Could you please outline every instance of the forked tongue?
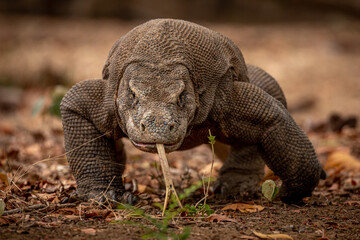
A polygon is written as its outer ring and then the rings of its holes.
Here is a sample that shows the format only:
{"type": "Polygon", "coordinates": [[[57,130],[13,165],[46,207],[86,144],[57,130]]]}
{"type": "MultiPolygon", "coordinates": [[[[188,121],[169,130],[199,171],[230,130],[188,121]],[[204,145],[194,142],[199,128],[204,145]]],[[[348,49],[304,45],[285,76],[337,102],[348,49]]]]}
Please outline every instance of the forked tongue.
{"type": "Polygon", "coordinates": [[[163,144],[156,143],[156,145],[162,170],[164,178],[166,188],[166,192],[162,216],[164,216],[165,211],[167,207],[168,201],[169,197],[170,199],[171,192],[174,194],[179,206],[182,208],[182,204],[181,203],[174,187],[170,172],[168,161],[166,157],[164,146],[163,144]]]}

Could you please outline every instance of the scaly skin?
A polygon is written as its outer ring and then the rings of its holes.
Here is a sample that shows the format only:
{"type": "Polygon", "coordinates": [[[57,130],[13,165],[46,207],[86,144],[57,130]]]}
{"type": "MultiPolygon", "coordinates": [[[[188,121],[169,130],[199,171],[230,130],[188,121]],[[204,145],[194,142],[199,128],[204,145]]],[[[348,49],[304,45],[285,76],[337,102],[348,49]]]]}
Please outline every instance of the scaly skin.
{"type": "Polygon", "coordinates": [[[186,21],[167,19],[157,19],[145,23],[135,28],[118,40],[111,49],[103,70],[103,79],[83,81],[75,85],[62,100],[61,107],[67,157],[78,186],[77,194],[85,200],[93,198],[103,201],[106,197],[116,201],[133,203],[134,199],[129,193],[125,193],[121,178],[125,165],[125,154],[122,144],[118,142],[122,137],[129,138],[133,145],[144,151],[156,152],[156,143],[163,143],[167,152],[188,149],[206,142],[209,128],[219,141],[232,146],[228,158],[221,170],[219,178],[215,184],[215,191],[223,195],[245,197],[254,195],[256,187],[263,174],[264,162],[282,179],[283,183],[280,192],[281,200],[287,203],[299,203],[304,196],[309,196],[318,183],[320,177],[324,178],[325,174],[319,164],[312,145],[306,135],[296,124],[287,111],[285,98],[279,86],[272,77],[259,68],[246,64],[239,49],[227,38],[206,28],[186,21]]]}

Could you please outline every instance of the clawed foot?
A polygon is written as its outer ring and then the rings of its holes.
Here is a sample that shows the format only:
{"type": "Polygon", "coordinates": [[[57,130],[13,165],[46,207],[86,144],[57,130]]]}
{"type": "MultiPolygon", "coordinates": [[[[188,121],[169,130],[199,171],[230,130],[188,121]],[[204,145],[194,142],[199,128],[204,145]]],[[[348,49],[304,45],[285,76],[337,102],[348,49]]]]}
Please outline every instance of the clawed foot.
{"type": "Polygon", "coordinates": [[[293,204],[301,206],[305,204],[305,203],[302,198],[310,197],[312,196],[312,192],[315,187],[317,184],[312,188],[307,188],[296,186],[292,186],[288,183],[287,182],[283,182],[280,189],[279,194],[281,201],[285,203],[290,205],[293,204]]]}
{"type": "MultiPolygon", "coordinates": [[[[303,200],[303,198],[311,196],[314,189],[318,184],[319,180],[317,177],[310,176],[302,180],[295,179],[291,180],[283,181],[282,185],[279,192],[279,196],[282,202],[289,204],[303,205],[305,204],[303,200]]],[[[320,179],[326,179],[326,172],[320,167],[319,171],[321,171],[319,175],[320,179]]]]}
{"type": "Polygon", "coordinates": [[[218,180],[214,184],[214,192],[224,197],[230,197],[235,199],[248,200],[260,197],[260,192],[259,181],[261,180],[262,174],[252,174],[246,175],[234,172],[228,172],[219,176],[218,180]]]}
{"type": "Polygon", "coordinates": [[[130,204],[131,205],[137,204],[135,203],[138,202],[138,198],[129,192],[128,191],[124,192],[112,190],[106,190],[108,191],[97,189],[91,190],[86,192],[86,191],[77,189],[77,191],[71,194],[68,200],[68,202],[80,201],[88,201],[97,203],[100,205],[106,204],[111,205],[112,203],[115,207],[118,203],[130,204]]]}

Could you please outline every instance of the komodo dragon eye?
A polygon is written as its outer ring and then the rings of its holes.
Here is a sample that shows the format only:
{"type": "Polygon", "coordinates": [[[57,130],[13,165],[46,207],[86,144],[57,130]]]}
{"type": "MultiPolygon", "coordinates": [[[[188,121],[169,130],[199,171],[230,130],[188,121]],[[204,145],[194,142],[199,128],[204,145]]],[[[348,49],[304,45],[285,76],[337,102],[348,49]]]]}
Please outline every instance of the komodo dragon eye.
{"type": "Polygon", "coordinates": [[[183,91],[179,96],[177,101],[177,105],[180,107],[184,107],[185,101],[185,91],[183,91]]]}
{"type": "Polygon", "coordinates": [[[134,91],[131,91],[132,96],[135,100],[136,95],[134,91]]]}

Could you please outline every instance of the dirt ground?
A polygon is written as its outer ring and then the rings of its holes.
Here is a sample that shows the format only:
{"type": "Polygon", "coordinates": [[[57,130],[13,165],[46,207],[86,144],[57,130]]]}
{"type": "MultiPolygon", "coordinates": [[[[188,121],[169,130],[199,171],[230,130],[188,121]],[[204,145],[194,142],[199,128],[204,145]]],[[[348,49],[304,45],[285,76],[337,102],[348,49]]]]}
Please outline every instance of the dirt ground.
{"type": "MultiPolygon", "coordinates": [[[[120,36],[138,24],[119,22],[115,20],[65,20],[0,16],[0,93],[1,117],[0,126],[0,198],[4,200],[6,206],[4,215],[0,217],[0,239],[139,239],[145,234],[162,232],[145,217],[134,216],[130,210],[115,210],[107,207],[102,208],[90,203],[63,203],[76,186],[64,156],[62,128],[60,119],[49,115],[45,110],[35,116],[31,114],[35,103],[44,96],[45,108],[51,104],[51,93],[54,86],[59,84],[67,86],[84,79],[100,77],[102,67],[112,43],[120,36]],[[126,219],[133,224],[123,224],[126,219]]],[[[352,128],[360,115],[360,44],[360,23],[340,22],[332,25],[310,23],[267,25],[253,25],[203,24],[230,37],[241,49],[247,62],[261,66],[275,77],[283,88],[288,100],[290,112],[308,134],[315,147],[318,156],[328,175],[327,180],[322,180],[305,206],[290,206],[282,204],[278,198],[269,204],[264,198],[245,202],[251,206],[260,206],[257,211],[251,213],[248,206],[243,212],[237,210],[222,210],[226,205],[240,201],[220,199],[211,193],[207,203],[215,214],[182,213],[173,218],[163,232],[180,234],[186,226],[190,228],[190,239],[259,239],[253,231],[265,234],[286,234],[294,239],[360,239],[360,127],[352,128]],[[336,123],[328,117],[334,112],[339,113],[336,123]]],[[[126,188],[139,196],[140,202],[137,206],[153,219],[161,220],[161,212],[153,203],[163,203],[164,193],[161,174],[156,164],[158,155],[144,153],[132,147],[129,142],[125,141],[128,159],[125,177],[126,188]]],[[[192,150],[172,153],[168,156],[177,189],[180,193],[206,176],[211,160],[211,152],[205,145],[192,150]]],[[[193,205],[203,197],[203,187],[184,200],[184,204],[193,205]]],[[[221,166],[220,160],[215,159],[215,170],[221,166]]]]}

